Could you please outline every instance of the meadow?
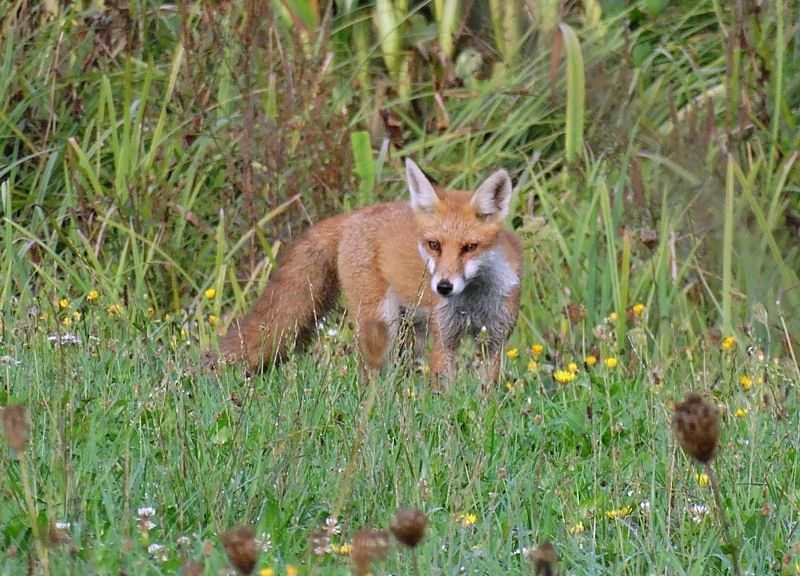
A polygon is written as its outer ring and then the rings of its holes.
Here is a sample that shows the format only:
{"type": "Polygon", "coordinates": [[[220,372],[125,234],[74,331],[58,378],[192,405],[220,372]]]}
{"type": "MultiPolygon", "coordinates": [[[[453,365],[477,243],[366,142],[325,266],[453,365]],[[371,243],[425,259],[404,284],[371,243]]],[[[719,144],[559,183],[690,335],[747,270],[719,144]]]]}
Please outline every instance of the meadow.
{"type": "Polygon", "coordinates": [[[796,2],[689,0],[467,2],[452,0],[154,2],[15,0],[0,5],[0,417],[0,574],[260,574],[264,576],[363,573],[357,557],[360,529],[388,530],[398,509],[417,508],[428,518],[424,539],[411,551],[393,536],[386,557],[368,565],[371,574],[548,574],[551,541],[561,574],[800,574],[800,474],[798,418],[800,375],[800,129],[800,5],[796,2]],[[233,366],[212,374],[200,369],[200,356],[264,288],[286,243],[314,221],[359,206],[408,196],[401,175],[406,155],[445,185],[469,189],[499,166],[510,171],[516,187],[509,223],[524,242],[526,271],[519,323],[504,354],[504,374],[497,389],[483,390],[466,345],[457,377],[443,393],[431,390],[426,366],[398,362],[373,382],[360,380],[352,328],[339,309],[321,321],[310,348],[255,376],[233,366]],[[694,390],[719,412],[719,447],[710,468],[682,450],[671,428],[678,403],[694,390]]]}

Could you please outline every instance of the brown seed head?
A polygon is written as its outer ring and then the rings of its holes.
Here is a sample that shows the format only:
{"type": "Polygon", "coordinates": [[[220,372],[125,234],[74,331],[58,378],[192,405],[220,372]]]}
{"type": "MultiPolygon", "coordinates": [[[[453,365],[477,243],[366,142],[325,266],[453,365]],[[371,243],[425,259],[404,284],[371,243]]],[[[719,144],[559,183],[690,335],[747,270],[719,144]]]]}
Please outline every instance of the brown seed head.
{"type": "Polygon", "coordinates": [[[29,422],[26,408],[22,405],[8,405],[2,411],[2,417],[4,433],[9,446],[18,454],[24,452],[29,436],[29,422]]]}
{"type": "Polygon", "coordinates": [[[180,572],[181,576],[203,576],[205,573],[204,564],[199,561],[189,561],[183,565],[180,572]]]}
{"type": "Polygon", "coordinates": [[[427,526],[427,519],[424,513],[416,509],[405,509],[397,512],[390,525],[390,529],[399,542],[410,548],[416,547],[424,537],[427,526]]]}
{"type": "Polygon", "coordinates": [[[357,576],[364,576],[368,574],[372,563],[376,560],[385,560],[388,554],[389,548],[389,536],[387,532],[380,530],[361,529],[354,535],[350,554],[352,563],[353,573],[357,576]]]}
{"type": "Polygon", "coordinates": [[[242,574],[251,574],[257,562],[258,550],[258,546],[255,540],[255,532],[253,526],[239,526],[223,534],[221,538],[223,546],[230,562],[242,574]]]}
{"type": "Polygon", "coordinates": [[[718,447],[719,438],[718,411],[716,407],[703,399],[697,393],[691,392],[686,394],[684,400],[676,405],[671,424],[672,431],[678,443],[683,450],[701,463],[707,463],[714,457],[718,447]]]}
{"type": "Polygon", "coordinates": [[[559,560],[554,547],[549,541],[545,541],[536,548],[527,552],[526,555],[527,560],[531,563],[535,576],[555,576],[557,564],[559,560]]]}

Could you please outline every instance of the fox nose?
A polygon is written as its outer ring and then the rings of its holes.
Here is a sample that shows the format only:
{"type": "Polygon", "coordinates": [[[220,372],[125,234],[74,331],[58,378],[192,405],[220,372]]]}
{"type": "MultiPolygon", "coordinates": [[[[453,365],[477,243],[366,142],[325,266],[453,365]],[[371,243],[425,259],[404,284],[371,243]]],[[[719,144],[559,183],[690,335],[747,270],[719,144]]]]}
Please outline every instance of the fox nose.
{"type": "Polygon", "coordinates": [[[437,291],[440,295],[447,296],[453,292],[453,286],[451,282],[447,280],[443,280],[438,283],[436,287],[437,291]]]}

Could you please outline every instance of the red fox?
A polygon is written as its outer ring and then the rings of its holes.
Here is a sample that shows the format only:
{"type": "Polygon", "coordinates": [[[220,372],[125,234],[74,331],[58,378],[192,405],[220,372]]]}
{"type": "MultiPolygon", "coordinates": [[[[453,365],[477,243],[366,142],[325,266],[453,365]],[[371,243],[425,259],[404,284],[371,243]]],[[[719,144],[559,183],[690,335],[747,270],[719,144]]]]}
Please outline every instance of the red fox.
{"type": "Polygon", "coordinates": [[[441,375],[452,375],[457,347],[464,336],[478,337],[481,333],[491,359],[490,378],[496,382],[499,377],[501,350],[515,325],[519,309],[523,249],[514,233],[504,226],[512,193],[512,181],[505,170],[497,170],[474,191],[446,190],[431,181],[411,159],[406,160],[406,179],[411,202],[398,201],[375,205],[326,219],[311,227],[291,246],[261,296],[247,315],[235,322],[220,342],[220,356],[226,361],[244,360],[250,370],[257,370],[307,342],[316,327],[317,320],[330,309],[339,291],[355,328],[363,366],[373,375],[382,366],[395,340],[402,317],[411,317],[416,333],[433,337],[429,368],[435,383],[441,375]]]}

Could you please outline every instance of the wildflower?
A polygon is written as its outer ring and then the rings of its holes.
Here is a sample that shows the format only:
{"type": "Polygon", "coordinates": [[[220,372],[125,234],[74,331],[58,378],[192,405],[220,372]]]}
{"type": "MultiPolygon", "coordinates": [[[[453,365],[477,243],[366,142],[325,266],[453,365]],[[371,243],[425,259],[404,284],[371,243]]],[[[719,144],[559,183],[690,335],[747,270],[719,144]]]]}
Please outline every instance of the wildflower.
{"type": "Polygon", "coordinates": [[[286,568],[286,575],[289,576],[298,576],[299,571],[298,568],[293,565],[287,565],[286,568]]]}
{"type": "Polygon", "coordinates": [[[310,548],[316,556],[323,556],[331,551],[330,535],[324,530],[316,530],[311,533],[309,540],[310,548]]]}
{"type": "Polygon", "coordinates": [[[615,357],[610,357],[605,360],[605,364],[607,368],[612,369],[616,367],[618,363],[618,359],[615,357]]]}
{"type": "Polygon", "coordinates": [[[645,305],[642,303],[636,303],[632,308],[633,313],[637,316],[642,316],[645,310],[645,305]]]}
{"type": "Polygon", "coordinates": [[[737,418],[743,418],[747,416],[749,412],[750,411],[746,408],[739,408],[735,411],[734,416],[737,418]]]}
{"type": "Polygon", "coordinates": [[[534,572],[537,576],[551,576],[556,574],[556,566],[559,560],[554,547],[549,541],[545,541],[536,548],[532,550],[525,550],[524,554],[527,561],[532,564],[534,572]]]}
{"type": "Polygon", "coordinates": [[[569,532],[573,534],[579,534],[584,532],[585,528],[583,522],[580,521],[576,523],[576,524],[569,528],[569,532]]]}
{"type": "Polygon", "coordinates": [[[474,514],[461,513],[457,515],[456,519],[462,526],[467,527],[475,525],[477,521],[477,516],[474,514]]]}
{"type": "Polygon", "coordinates": [[[357,576],[364,576],[369,573],[370,565],[376,560],[384,560],[388,554],[389,546],[389,537],[386,532],[378,530],[372,530],[364,529],[357,532],[354,536],[350,555],[353,568],[353,573],[357,576]]]}
{"type": "Polygon", "coordinates": [[[508,350],[506,354],[509,359],[515,359],[519,356],[519,352],[517,348],[516,347],[508,350]]]}
{"type": "Polygon", "coordinates": [[[640,510],[642,514],[649,514],[651,508],[651,504],[649,500],[643,500],[639,505],[640,510]]]}
{"type": "Polygon", "coordinates": [[[66,316],[68,317],[63,318],[62,323],[64,326],[69,327],[71,326],[73,321],[71,316],[66,316]]]}
{"type": "Polygon", "coordinates": [[[76,310],[75,312],[74,310],[71,316],[72,320],[76,322],[80,320],[82,316],[81,312],[76,310]]]}
{"type": "Polygon", "coordinates": [[[709,476],[705,473],[699,473],[701,474],[697,474],[696,479],[698,485],[702,487],[708,486],[709,484],[709,476]]]}
{"type": "Polygon", "coordinates": [[[349,555],[352,549],[352,545],[346,542],[340,545],[332,544],[332,549],[336,554],[343,555],[349,555]]]}
{"type": "Polygon", "coordinates": [[[98,291],[93,289],[88,292],[86,297],[89,302],[93,302],[97,301],[99,297],[99,293],[98,291]]]}
{"type": "Polygon", "coordinates": [[[611,312],[608,318],[608,321],[611,323],[615,323],[617,320],[617,313],[615,312],[611,312]]]}
{"type": "Polygon", "coordinates": [[[211,300],[215,298],[216,294],[216,289],[214,288],[209,288],[204,291],[204,293],[205,297],[209,300],[211,300]]]}
{"type": "Polygon", "coordinates": [[[146,311],[146,315],[150,318],[151,318],[155,317],[156,313],[156,310],[151,306],[149,307],[148,307],[146,311]]]}
{"type": "Polygon", "coordinates": [[[341,533],[341,527],[339,524],[337,519],[333,517],[326,518],[324,530],[330,535],[335,535],[341,533]]]}
{"type": "Polygon", "coordinates": [[[272,568],[268,568],[264,567],[266,568],[261,568],[259,572],[259,576],[274,576],[275,574],[274,570],[272,568]]]}
{"type": "Polygon", "coordinates": [[[137,521],[140,531],[146,534],[157,525],[152,520],[156,513],[155,507],[140,507],[137,511],[137,521]]]}
{"type": "Polygon", "coordinates": [[[176,541],[176,545],[179,547],[184,547],[188,546],[191,542],[190,538],[187,536],[183,535],[179,537],[178,537],[176,541]]]}
{"type": "Polygon", "coordinates": [[[209,323],[212,327],[217,325],[218,321],[218,316],[214,314],[210,314],[208,317],[208,321],[209,323]]]}
{"type": "Polygon", "coordinates": [[[258,547],[261,551],[266,553],[270,550],[272,545],[271,538],[271,534],[263,532],[259,538],[256,538],[256,543],[258,547]]]}
{"type": "Polygon", "coordinates": [[[67,333],[65,334],[59,334],[49,335],[47,339],[52,342],[56,342],[60,344],[80,344],[81,340],[76,334],[72,333],[67,333]]]}
{"type": "Polygon", "coordinates": [[[735,337],[731,336],[727,336],[729,337],[724,338],[721,344],[721,348],[724,352],[729,350],[735,345],[736,341],[735,337]]]}
{"type": "Polygon", "coordinates": [[[395,538],[404,545],[410,548],[416,547],[423,538],[425,534],[427,526],[427,519],[425,515],[422,511],[414,509],[405,509],[397,512],[392,520],[390,524],[390,529],[395,538]]]}
{"type": "Polygon", "coordinates": [[[719,437],[718,424],[718,411],[716,407],[702,399],[697,393],[689,392],[683,402],[676,404],[671,424],[672,431],[682,449],[701,463],[707,463],[713,458],[717,449],[719,437]]]}
{"type": "Polygon", "coordinates": [[[605,513],[606,518],[611,519],[615,519],[624,518],[630,515],[632,511],[632,507],[628,506],[625,506],[618,509],[607,510],[605,513]]]}
{"type": "Polygon", "coordinates": [[[162,562],[166,562],[169,558],[169,554],[167,549],[164,545],[157,543],[153,543],[149,545],[147,550],[149,554],[155,557],[162,562]]]}
{"type": "Polygon", "coordinates": [[[742,387],[744,391],[749,391],[752,386],[752,379],[746,374],[742,374],[739,379],[739,382],[742,387]]]}
{"type": "Polygon", "coordinates": [[[6,406],[1,412],[4,434],[9,445],[15,452],[19,454],[24,452],[29,436],[29,430],[30,426],[26,406],[19,404],[6,406]]]}
{"type": "Polygon", "coordinates": [[[239,526],[221,535],[222,543],[229,560],[241,574],[251,574],[257,562],[258,548],[254,536],[254,530],[252,526],[239,526]]]}
{"type": "Polygon", "coordinates": [[[120,303],[115,303],[107,307],[107,315],[114,317],[118,317],[122,315],[123,309],[120,303]]]}
{"type": "Polygon", "coordinates": [[[59,300],[58,304],[61,309],[65,309],[69,308],[70,304],[70,300],[67,298],[63,298],[59,300]]]}
{"type": "Polygon", "coordinates": [[[554,379],[560,384],[564,385],[570,383],[576,378],[575,374],[567,370],[556,370],[553,374],[554,379]]]}
{"type": "Polygon", "coordinates": [[[584,361],[587,367],[591,367],[595,365],[597,361],[597,357],[591,354],[587,356],[586,357],[584,361]]]}
{"type": "Polygon", "coordinates": [[[531,346],[531,353],[536,357],[538,357],[542,353],[544,348],[542,344],[536,343],[531,346]]]}
{"type": "Polygon", "coordinates": [[[577,364],[573,362],[568,365],[568,371],[573,374],[576,374],[578,370],[578,368],[577,364]]]}
{"type": "Polygon", "coordinates": [[[535,372],[538,368],[538,362],[534,360],[530,360],[527,366],[527,370],[531,372],[535,372]]]}
{"type": "Polygon", "coordinates": [[[705,504],[695,504],[689,507],[688,512],[691,518],[694,523],[698,524],[702,523],[705,518],[709,516],[711,512],[709,507],[705,504]]]}

